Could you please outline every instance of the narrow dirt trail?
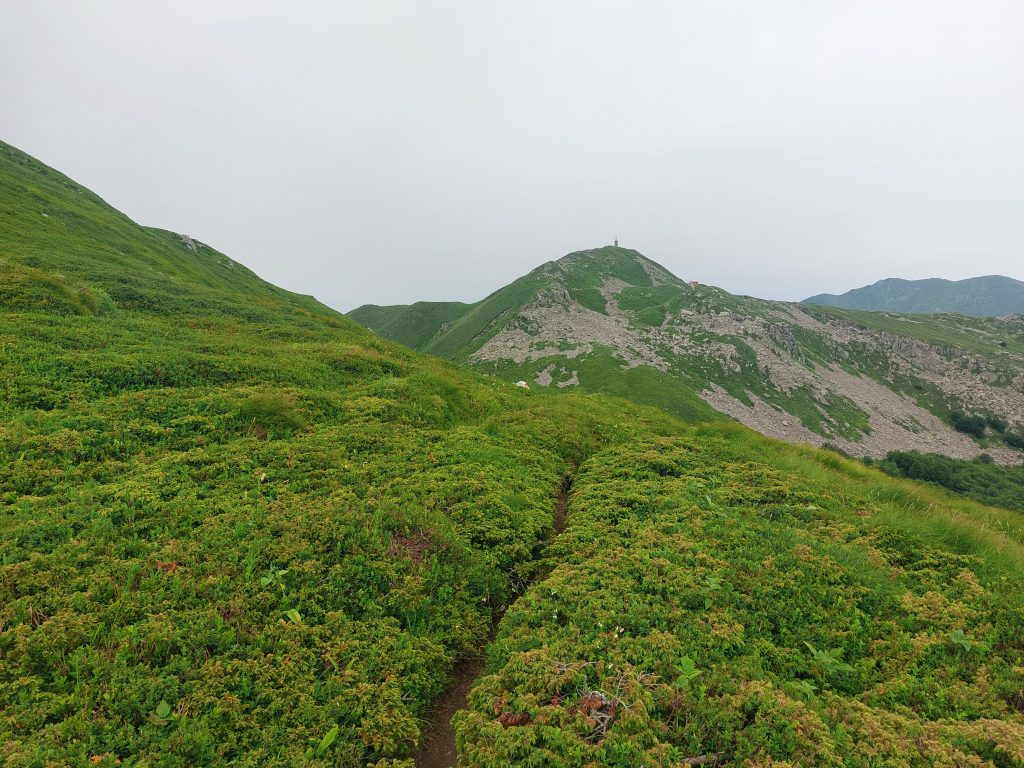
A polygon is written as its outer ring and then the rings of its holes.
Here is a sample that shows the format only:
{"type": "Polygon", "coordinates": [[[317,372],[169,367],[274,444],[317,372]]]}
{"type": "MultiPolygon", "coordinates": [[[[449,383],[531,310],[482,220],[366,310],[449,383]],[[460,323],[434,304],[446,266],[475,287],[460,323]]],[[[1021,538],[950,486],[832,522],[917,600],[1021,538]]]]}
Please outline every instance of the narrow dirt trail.
{"type": "Polygon", "coordinates": [[[467,696],[474,682],[484,669],[487,659],[483,656],[463,660],[457,663],[453,671],[450,685],[432,704],[426,714],[421,745],[414,757],[416,768],[449,768],[456,765],[457,755],[454,730],[449,722],[456,712],[467,707],[467,696]]]}
{"type": "MultiPolygon", "coordinates": [[[[456,765],[457,755],[454,730],[450,722],[455,713],[467,707],[467,695],[486,665],[486,656],[482,654],[477,657],[471,657],[456,663],[449,686],[432,704],[424,716],[425,720],[420,747],[413,757],[416,768],[451,768],[456,765]]],[[[565,475],[561,482],[554,509],[554,534],[552,540],[564,531],[568,517],[568,504],[572,481],[572,475],[565,475]]],[[[488,639],[488,645],[493,639],[493,634],[488,639]]],[[[495,629],[500,618],[495,619],[495,629]]]]}
{"type": "Polygon", "coordinates": [[[564,531],[567,522],[568,512],[569,493],[572,485],[572,476],[567,473],[562,479],[558,495],[556,501],[554,516],[554,531],[556,537],[564,531]]]}

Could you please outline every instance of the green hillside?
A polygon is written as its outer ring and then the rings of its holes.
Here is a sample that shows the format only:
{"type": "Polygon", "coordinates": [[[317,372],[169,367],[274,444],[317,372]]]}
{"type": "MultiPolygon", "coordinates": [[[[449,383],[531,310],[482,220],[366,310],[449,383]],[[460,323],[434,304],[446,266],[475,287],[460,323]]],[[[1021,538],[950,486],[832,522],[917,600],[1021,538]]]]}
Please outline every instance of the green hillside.
{"type": "Polygon", "coordinates": [[[805,303],[825,305],[849,309],[906,313],[955,313],[964,315],[997,317],[1024,313],[1024,282],[1003,276],[993,275],[954,281],[937,278],[919,280],[885,279],[868,286],[851,290],[841,295],[821,294],[806,299],[805,303]]]}
{"type": "MultiPolygon", "coordinates": [[[[4,144],[0,157],[0,761],[4,766],[310,766],[411,768],[429,704],[445,689],[455,662],[487,646],[488,664],[454,723],[463,766],[920,765],[1024,766],[1024,517],[883,474],[826,452],[772,441],[737,425],[690,426],[661,411],[602,396],[519,388],[386,341],[312,300],[277,289],[208,247],[135,224],[66,178],[4,144]],[[554,518],[568,484],[568,520],[560,536],[554,518]]],[[[502,312],[497,301],[476,305],[451,323],[502,312]]],[[[598,305],[584,283],[571,289],[598,305]]]]}
{"type": "MultiPolygon", "coordinates": [[[[643,265],[671,277],[668,272],[634,250],[610,246],[585,253],[585,259],[574,253],[559,262],[548,262],[477,303],[454,305],[428,302],[382,307],[367,304],[350,312],[348,316],[386,338],[428,353],[463,363],[470,362],[481,370],[509,381],[534,379],[546,366],[560,362],[569,344],[548,343],[549,353],[530,360],[509,360],[473,361],[473,356],[489,341],[508,329],[522,329],[535,334],[538,329],[522,319],[522,311],[534,301],[573,302],[592,311],[607,315],[606,300],[600,291],[606,280],[618,280],[643,288],[653,288],[652,280],[643,265]]],[[[723,416],[698,397],[688,371],[681,386],[679,380],[668,380],[660,373],[642,365],[622,372],[611,349],[597,344],[575,360],[579,363],[578,390],[589,393],[601,393],[627,397],[639,403],[654,405],[692,422],[723,420],[723,416]]],[[[642,293],[635,300],[641,314],[663,313],[662,300],[677,309],[690,304],[685,298],[663,294],[663,289],[652,300],[642,293]]],[[[717,306],[720,292],[707,287],[698,303],[717,306]]],[[[685,285],[672,277],[677,286],[685,285]]]]}
{"type": "Polygon", "coordinates": [[[253,272],[198,241],[163,230],[138,226],[90,191],[11,146],[0,142],[0,162],[4,163],[0,184],[0,213],[4,225],[0,241],[5,280],[0,289],[0,306],[21,309],[48,309],[57,314],[100,314],[122,310],[142,310],[163,315],[199,313],[253,319],[266,310],[338,316],[310,297],[289,293],[258,278],[253,272]],[[139,285],[139,276],[145,276],[144,286],[139,285]]]}
{"type": "Polygon", "coordinates": [[[366,305],[350,312],[350,317],[360,324],[374,328],[381,337],[399,341],[422,352],[444,331],[474,307],[460,302],[420,302],[412,305],[380,306],[366,305]]]}
{"type": "Polygon", "coordinates": [[[1005,420],[1016,429],[1024,428],[1024,317],[986,318],[952,314],[903,315],[761,300],[682,280],[634,250],[610,246],[570,254],[541,266],[478,303],[466,305],[420,303],[404,306],[362,306],[349,315],[384,337],[511,381],[523,380],[532,385],[617,395],[661,408],[693,423],[734,418],[768,435],[816,445],[832,444],[852,455],[882,458],[891,450],[936,451],[967,460],[989,449],[1001,463],[1020,463],[1021,453],[995,433],[976,442],[957,431],[950,414],[962,412],[1005,420]]]}

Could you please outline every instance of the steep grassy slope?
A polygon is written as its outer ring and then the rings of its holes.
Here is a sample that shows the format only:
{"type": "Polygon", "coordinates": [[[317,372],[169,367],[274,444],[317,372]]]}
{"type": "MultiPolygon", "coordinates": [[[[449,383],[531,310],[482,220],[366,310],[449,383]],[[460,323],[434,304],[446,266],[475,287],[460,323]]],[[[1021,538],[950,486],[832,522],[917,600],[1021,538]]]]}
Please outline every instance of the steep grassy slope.
{"type": "Polygon", "coordinates": [[[1003,276],[994,275],[955,281],[936,278],[920,280],[886,279],[864,287],[851,290],[841,295],[821,294],[806,299],[805,303],[824,305],[849,309],[909,313],[955,313],[964,315],[993,317],[1024,313],[1024,282],[1003,276]]]}
{"type": "Polygon", "coordinates": [[[460,302],[422,302],[411,305],[381,307],[368,305],[353,311],[350,316],[362,325],[374,328],[379,335],[385,338],[397,340],[402,339],[404,344],[420,351],[425,351],[441,332],[442,333],[474,307],[460,302]]]}
{"type": "Polygon", "coordinates": [[[116,310],[145,310],[163,315],[205,313],[249,319],[266,310],[286,310],[297,315],[310,312],[337,317],[335,313],[309,297],[293,294],[263,281],[249,270],[203,244],[182,235],[136,225],[90,191],[11,146],[0,141],[0,213],[4,225],[0,241],[5,279],[0,288],[0,303],[7,308],[36,309],[44,307],[59,314],[99,314],[116,310]],[[231,293],[240,294],[246,300],[228,299],[231,293]],[[138,285],[140,275],[145,278],[143,286],[138,285]]]}
{"type": "Polygon", "coordinates": [[[998,433],[979,445],[952,428],[950,413],[964,411],[1001,418],[1016,426],[1024,424],[1024,319],[971,318],[957,315],[907,316],[791,304],[731,295],[717,288],[684,282],[635,251],[614,246],[575,253],[544,265],[480,303],[451,314],[426,302],[406,307],[361,307],[350,314],[383,336],[508,379],[524,379],[539,385],[624,395],[639,402],[657,405],[690,421],[713,420],[725,413],[766,434],[814,444],[832,443],[853,454],[881,457],[893,449],[937,450],[953,456],[972,457],[989,448],[1000,461],[1020,461],[1020,455],[1003,444],[998,433]]]}
{"type": "Polygon", "coordinates": [[[853,465],[831,454],[774,443],[735,425],[695,430],[658,411],[602,397],[524,391],[389,343],[308,299],[277,290],[207,248],[139,227],[52,171],[6,147],[0,159],[0,584],[0,761],[7,766],[89,765],[124,766],[269,765],[409,768],[427,705],[443,689],[454,660],[481,647],[503,608],[510,605],[469,712],[457,716],[464,765],[681,765],[693,755],[717,754],[720,763],[813,765],[841,756],[852,764],[1006,766],[1024,761],[1022,516],[972,504],[853,465]],[[575,477],[567,531],[552,544],[554,500],[566,473],[575,477]]]}

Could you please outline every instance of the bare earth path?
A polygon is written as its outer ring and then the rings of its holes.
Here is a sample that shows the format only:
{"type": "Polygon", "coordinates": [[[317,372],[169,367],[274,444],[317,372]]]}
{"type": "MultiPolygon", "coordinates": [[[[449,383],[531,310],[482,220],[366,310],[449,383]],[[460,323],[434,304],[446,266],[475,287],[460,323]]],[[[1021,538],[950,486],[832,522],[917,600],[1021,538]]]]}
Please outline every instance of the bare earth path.
{"type": "MultiPolygon", "coordinates": [[[[476,656],[457,662],[453,670],[450,685],[431,705],[426,713],[421,746],[414,756],[416,768],[451,768],[456,765],[457,757],[455,734],[450,722],[455,713],[467,707],[467,696],[473,684],[486,665],[486,655],[476,656]]],[[[571,476],[566,475],[561,483],[554,510],[554,528],[556,536],[564,530],[567,521],[569,492],[571,488],[571,476]]]]}
{"type": "Polygon", "coordinates": [[[457,756],[454,731],[449,722],[455,713],[467,706],[467,696],[475,680],[483,670],[487,659],[483,656],[459,661],[455,666],[450,686],[431,705],[425,716],[425,724],[420,748],[414,757],[416,768],[448,768],[455,766],[457,756]]]}

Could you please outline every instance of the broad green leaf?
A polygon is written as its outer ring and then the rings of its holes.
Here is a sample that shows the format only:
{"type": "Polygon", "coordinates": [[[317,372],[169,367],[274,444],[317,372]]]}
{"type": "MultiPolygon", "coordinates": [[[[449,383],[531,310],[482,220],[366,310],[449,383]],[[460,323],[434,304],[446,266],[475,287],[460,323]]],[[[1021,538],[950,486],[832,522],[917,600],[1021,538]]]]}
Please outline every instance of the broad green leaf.
{"type": "Polygon", "coordinates": [[[335,724],[324,736],[320,742],[316,750],[316,756],[322,756],[333,743],[337,737],[340,728],[335,724]]]}

